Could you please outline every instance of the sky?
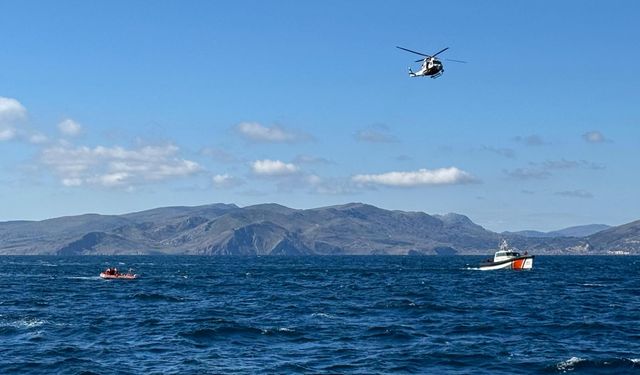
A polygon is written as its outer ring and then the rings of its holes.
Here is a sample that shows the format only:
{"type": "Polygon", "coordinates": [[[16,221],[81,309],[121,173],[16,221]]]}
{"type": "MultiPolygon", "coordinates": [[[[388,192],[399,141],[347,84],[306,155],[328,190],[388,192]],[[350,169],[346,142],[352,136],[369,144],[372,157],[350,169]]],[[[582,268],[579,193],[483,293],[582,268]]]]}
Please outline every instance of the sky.
{"type": "Polygon", "coordinates": [[[0,1],[0,221],[35,220],[86,213],[117,214],[165,206],[234,203],[240,206],[271,202],[299,209],[359,202],[393,210],[422,211],[430,214],[461,213],[489,230],[554,230],[570,226],[597,223],[617,225],[640,219],[639,168],[640,138],[639,3],[635,1],[465,1],[396,3],[387,1],[44,1],[0,1]],[[444,60],[445,74],[437,79],[408,77],[408,67],[420,68],[415,56],[395,46],[431,53],[450,47],[438,57],[468,61],[464,64],[444,60]]]}

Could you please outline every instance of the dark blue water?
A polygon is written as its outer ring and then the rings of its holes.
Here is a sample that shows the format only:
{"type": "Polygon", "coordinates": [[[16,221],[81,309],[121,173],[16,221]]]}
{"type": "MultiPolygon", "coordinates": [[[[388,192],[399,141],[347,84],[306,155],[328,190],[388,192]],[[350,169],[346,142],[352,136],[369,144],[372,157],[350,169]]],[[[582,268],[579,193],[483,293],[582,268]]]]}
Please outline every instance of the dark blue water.
{"type": "Polygon", "coordinates": [[[478,271],[465,268],[483,259],[478,257],[272,257],[250,258],[204,257],[0,257],[0,374],[51,373],[164,373],[488,373],[640,373],[640,257],[537,257],[532,271],[478,271]],[[143,276],[137,280],[101,280],[96,275],[110,264],[122,269],[133,268],[143,276]]]}

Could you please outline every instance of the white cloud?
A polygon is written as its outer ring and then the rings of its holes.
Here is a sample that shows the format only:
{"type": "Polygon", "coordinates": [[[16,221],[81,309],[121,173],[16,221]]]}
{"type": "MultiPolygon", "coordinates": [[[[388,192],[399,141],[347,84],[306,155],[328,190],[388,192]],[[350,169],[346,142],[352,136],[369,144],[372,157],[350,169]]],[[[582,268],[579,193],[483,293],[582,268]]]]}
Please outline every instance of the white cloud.
{"type": "Polygon", "coordinates": [[[89,181],[107,187],[122,185],[127,184],[127,179],[131,177],[131,174],[126,172],[116,172],[112,173],[108,173],[94,178],[89,181]]]}
{"type": "Polygon", "coordinates": [[[99,146],[92,148],[84,146],[74,147],[62,144],[43,149],[40,158],[40,163],[50,169],[60,180],[63,185],[68,186],[93,185],[108,187],[137,185],[193,175],[202,169],[198,163],[176,157],[179,150],[175,145],[155,146],[147,146],[136,149],[127,149],[120,147],[109,147],[99,146]]]}
{"type": "Polygon", "coordinates": [[[585,132],[582,136],[582,137],[586,142],[593,143],[601,143],[610,142],[601,132],[597,131],[591,131],[586,133],[585,132]]]}
{"type": "Polygon", "coordinates": [[[212,179],[213,186],[216,188],[222,189],[235,187],[243,184],[245,182],[240,179],[226,173],[224,174],[218,174],[213,176],[212,179]]]}
{"type": "Polygon", "coordinates": [[[223,184],[227,181],[228,181],[232,178],[230,175],[226,174],[216,174],[218,175],[214,175],[212,179],[214,183],[214,184],[218,185],[219,184],[223,184]]]}
{"type": "Polygon", "coordinates": [[[317,175],[313,174],[310,174],[304,177],[304,181],[308,184],[312,186],[316,186],[322,183],[323,181],[321,177],[317,175]]]}
{"type": "Polygon", "coordinates": [[[83,180],[79,178],[63,178],[61,181],[61,183],[65,186],[73,187],[74,186],[80,186],[83,184],[83,180]]]}
{"type": "Polygon", "coordinates": [[[4,128],[0,127],[0,141],[4,141],[12,139],[15,135],[15,131],[13,128],[9,127],[4,128]]]}
{"type": "Polygon", "coordinates": [[[28,140],[30,143],[35,144],[42,144],[48,142],[48,137],[45,135],[39,132],[33,132],[33,133],[29,135],[28,140]]]}
{"type": "Polygon", "coordinates": [[[16,123],[26,118],[27,112],[24,106],[18,101],[16,99],[4,97],[0,97],[0,141],[12,140],[17,134],[15,127],[16,123]]]}
{"type": "Polygon", "coordinates": [[[431,185],[444,185],[461,184],[475,182],[476,180],[471,174],[455,167],[441,168],[432,170],[424,169],[420,169],[416,171],[402,172],[391,172],[380,174],[360,174],[352,177],[352,181],[359,184],[369,184],[390,186],[399,187],[407,187],[431,185]]]}
{"type": "Polygon", "coordinates": [[[59,131],[64,135],[69,136],[75,136],[79,135],[82,131],[82,126],[77,122],[73,120],[68,118],[59,123],[58,126],[59,131]]]}
{"type": "Polygon", "coordinates": [[[255,122],[244,122],[237,125],[236,129],[239,134],[246,139],[256,142],[270,142],[274,143],[291,142],[295,142],[307,140],[312,137],[306,134],[292,132],[278,126],[267,127],[255,122]]]}
{"type": "Polygon", "coordinates": [[[252,168],[253,172],[257,175],[268,176],[284,176],[294,174],[299,171],[299,167],[291,163],[285,163],[279,160],[272,160],[266,159],[264,160],[257,160],[252,163],[252,168]]]}
{"type": "Polygon", "coordinates": [[[16,99],[4,97],[0,97],[0,123],[4,123],[19,120],[26,118],[27,111],[25,107],[18,101],[16,99]]]}

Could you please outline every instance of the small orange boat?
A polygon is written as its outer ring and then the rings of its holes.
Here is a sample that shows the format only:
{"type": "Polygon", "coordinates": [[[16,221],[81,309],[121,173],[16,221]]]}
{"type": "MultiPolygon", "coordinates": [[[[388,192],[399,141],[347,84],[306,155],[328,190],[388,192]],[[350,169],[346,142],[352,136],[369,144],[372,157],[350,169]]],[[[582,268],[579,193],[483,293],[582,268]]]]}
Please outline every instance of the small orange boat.
{"type": "Polygon", "coordinates": [[[138,275],[131,272],[131,268],[127,273],[119,273],[117,269],[118,268],[109,268],[104,271],[100,273],[100,277],[104,279],[134,279],[138,278],[138,275]]]}
{"type": "Polygon", "coordinates": [[[104,279],[134,279],[138,278],[138,275],[129,273],[123,274],[120,273],[116,274],[108,274],[104,272],[100,272],[100,277],[104,279]]]}

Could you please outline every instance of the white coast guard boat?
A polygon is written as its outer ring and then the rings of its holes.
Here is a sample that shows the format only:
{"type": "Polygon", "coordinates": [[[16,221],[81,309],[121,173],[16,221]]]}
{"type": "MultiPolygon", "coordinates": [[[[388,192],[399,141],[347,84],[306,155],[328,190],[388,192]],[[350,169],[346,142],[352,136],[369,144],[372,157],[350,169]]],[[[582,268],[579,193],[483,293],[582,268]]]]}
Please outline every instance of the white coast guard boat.
{"type": "Polygon", "coordinates": [[[483,261],[479,266],[480,270],[513,269],[516,270],[527,270],[532,268],[534,256],[528,255],[526,251],[523,256],[515,249],[509,247],[506,240],[503,239],[500,244],[499,250],[495,253],[494,258],[483,261]]]}

